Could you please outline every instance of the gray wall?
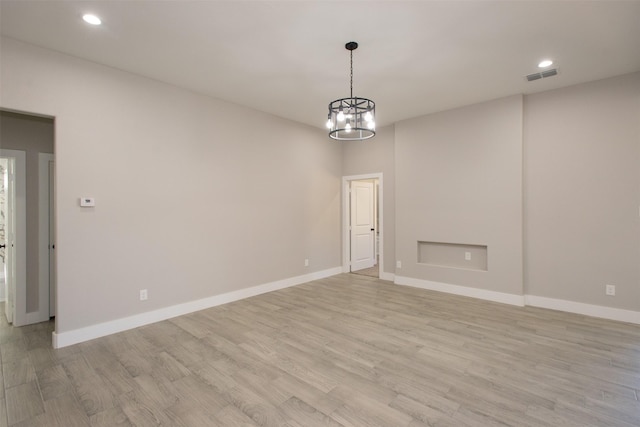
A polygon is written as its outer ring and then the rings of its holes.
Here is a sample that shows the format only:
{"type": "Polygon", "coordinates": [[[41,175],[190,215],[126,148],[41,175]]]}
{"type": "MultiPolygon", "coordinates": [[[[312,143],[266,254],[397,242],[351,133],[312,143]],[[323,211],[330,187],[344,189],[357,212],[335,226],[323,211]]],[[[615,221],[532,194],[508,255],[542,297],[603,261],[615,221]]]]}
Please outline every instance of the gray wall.
{"type": "Polygon", "coordinates": [[[488,290],[640,311],[640,99],[640,72],[522,97],[511,97],[396,123],[393,135],[384,134],[383,145],[395,147],[395,155],[383,154],[376,144],[350,143],[344,146],[344,175],[369,172],[379,169],[383,158],[393,164],[384,164],[385,170],[395,171],[396,258],[404,264],[395,275],[488,290]],[[446,246],[449,250],[438,255],[439,263],[460,266],[455,268],[433,266],[418,262],[418,241],[441,243],[488,245],[488,272],[466,271],[462,259],[465,248],[446,246]],[[611,298],[604,293],[604,284],[616,284],[617,295],[611,298]]]}
{"type": "Polygon", "coordinates": [[[525,280],[527,294],[640,311],[640,73],[623,76],[528,96],[524,103],[525,173],[525,239],[526,271],[525,280]],[[617,296],[605,296],[605,284],[616,284],[617,296]]]}
{"type": "MultiPolygon", "coordinates": [[[[54,127],[52,119],[43,118],[4,111],[0,111],[0,148],[26,151],[26,157],[26,250],[27,254],[26,275],[26,304],[27,312],[37,311],[40,303],[38,290],[39,282],[39,253],[38,249],[39,227],[38,153],[53,153],[54,143],[54,127]]],[[[48,304],[48,300],[43,303],[48,304]]]]}
{"type": "MultiPolygon", "coordinates": [[[[402,269],[395,273],[400,276],[512,294],[522,294],[522,96],[513,96],[502,99],[430,115],[397,123],[395,127],[396,211],[396,259],[402,262],[402,269]],[[438,266],[418,262],[418,241],[465,245],[486,245],[488,252],[488,272],[438,266]]],[[[463,247],[452,255],[464,260],[463,247]]]]}
{"type": "Polygon", "coordinates": [[[55,117],[56,158],[58,293],[57,332],[62,333],[94,324],[326,269],[341,267],[340,192],[342,165],[341,145],[331,143],[321,130],[197,94],[145,78],[5,38],[2,42],[2,106],[12,110],[35,112],[55,117]],[[77,200],[82,196],[96,198],[96,208],[81,209],[77,200]],[[140,288],[148,288],[149,300],[141,302],[138,297],[140,288]],[[304,267],[304,258],[310,259],[310,267],[304,267]]]}
{"type": "Polygon", "coordinates": [[[384,245],[383,249],[384,259],[384,272],[393,274],[395,270],[395,170],[394,147],[394,126],[389,126],[378,129],[374,139],[363,141],[348,141],[342,142],[343,152],[343,175],[347,176],[376,173],[383,173],[383,219],[384,245]]]}

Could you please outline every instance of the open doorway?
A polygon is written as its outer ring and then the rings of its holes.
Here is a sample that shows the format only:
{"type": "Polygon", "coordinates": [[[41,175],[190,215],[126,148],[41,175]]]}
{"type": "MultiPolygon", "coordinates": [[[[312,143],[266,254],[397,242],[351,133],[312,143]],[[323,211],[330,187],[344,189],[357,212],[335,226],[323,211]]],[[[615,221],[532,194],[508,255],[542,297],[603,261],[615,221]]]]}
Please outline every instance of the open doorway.
{"type": "Polygon", "coordinates": [[[0,249],[5,281],[2,307],[8,322],[14,326],[20,326],[49,321],[51,314],[50,293],[55,291],[50,288],[51,279],[56,277],[50,273],[55,264],[47,248],[52,246],[51,235],[53,188],[51,184],[52,177],[53,145],[54,134],[53,119],[14,112],[0,110],[1,131],[0,166],[3,170],[1,181],[4,197],[0,197],[0,218],[1,238],[0,249]]]}
{"type": "Polygon", "coordinates": [[[383,259],[383,221],[382,202],[383,198],[382,189],[382,173],[371,174],[343,177],[343,272],[349,272],[374,277],[380,277],[382,273],[383,259]]]}
{"type": "Polygon", "coordinates": [[[4,301],[3,312],[8,323],[15,325],[22,325],[27,323],[26,314],[26,288],[25,284],[26,272],[26,205],[25,201],[26,187],[25,171],[26,155],[25,151],[0,148],[0,165],[2,169],[2,185],[0,209],[0,245],[2,264],[3,297],[4,301]]]}

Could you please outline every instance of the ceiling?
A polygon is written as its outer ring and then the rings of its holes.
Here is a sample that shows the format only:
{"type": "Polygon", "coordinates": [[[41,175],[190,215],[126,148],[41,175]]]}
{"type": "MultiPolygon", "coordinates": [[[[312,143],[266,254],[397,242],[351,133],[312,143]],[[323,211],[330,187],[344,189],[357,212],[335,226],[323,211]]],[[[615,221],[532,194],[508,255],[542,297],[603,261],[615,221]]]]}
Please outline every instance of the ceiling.
{"type": "Polygon", "coordinates": [[[0,27],[2,35],[142,75],[197,92],[318,127],[324,126],[329,101],[349,95],[349,53],[343,46],[352,39],[361,45],[354,53],[354,94],[376,101],[378,126],[438,111],[521,93],[528,94],[640,70],[640,1],[242,1],[23,1],[0,0],[0,27]],[[539,71],[536,64],[546,57],[555,61],[559,75],[527,83],[525,75],[539,71]],[[82,21],[81,16],[89,11],[102,17],[103,25],[95,28],[82,21]]]}

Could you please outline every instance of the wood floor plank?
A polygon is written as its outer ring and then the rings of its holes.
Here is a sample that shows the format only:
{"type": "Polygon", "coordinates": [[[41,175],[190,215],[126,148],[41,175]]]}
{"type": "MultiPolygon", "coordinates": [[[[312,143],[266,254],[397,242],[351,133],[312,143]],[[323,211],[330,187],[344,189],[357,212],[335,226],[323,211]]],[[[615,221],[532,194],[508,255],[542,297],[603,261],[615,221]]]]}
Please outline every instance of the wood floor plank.
{"type": "Polygon", "coordinates": [[[51,426],[62,427],[85,427],[89,426],[89,418],[84,411],[82,406],[73,393],[65,393],[44,402],[46,416],[51,426]]]}
{"type": "Polygon", "coordinates": [[[87,415],[90,416],[96,413],[101,412],[114,406],[114,396],[99,375],[89,364],[84,356],[64,363],[62,365],[66,373],[73,385],[75,394],[77,395],[87,415]]]}
{"type": "Polygon", "coordinates": [[[133,426],[127,417],[119,406],[114,407],[106,410],[95,414],[90,417],[90,426],[93,427],[133,427],[133,426]]]}
{"type": "Polygon", "coordinates": [[[117,397],[118,406],[126,416],[130,423],[136,426],[188,427],[177,417],[171,413],[168,413],[154,401],[143,394],[134,391],[117,397]]]}
{"type": "Polygon", "coordinates": [[[386,403],[380,401],[357,388],[353,388],[346,385],[341,385],[332,390],[330,394],[334,397],[344,402],[343,406],[334,411],[330,416],[345,426],[352,425],[397,426],[405,426],[410,423],[412,419],[411,415],[407,414],[392,407],[386,403]]]}
{"type": "Polygon", "coordinates": [[[0,427],[7,427],[8,425],[7,415],[6,410],[6,404],[4,396],[3,398],[0,398],[0,427]]]}
{"type": "Polygon", "coordinates": [[[46,401],[54,398],[62,394],[70,393],[74,393],[74,387],[62,365],[54,365],[38,372],[37,377],[43,400],[46,401]]]}
{"type": "Polygon", "coordinates": [[[220,411],[215,415],[216,425],[228,427],[257,427],[258,425],[250,418],[236,407],[232,405],[228,405],[227,407],[220,411]]]}
{"type": "Polygon", "coordinates": [[[6,396],[6,408],[8,423],[10,426],[19,422],[35,417],[44,412],[44,405],[38,387],[36,380],[31,382],[19,385],[5,390],[6,396]]]}
{"type": "Polygon", "coordinates": [[[343,425],[333,419],[310,405],[294,396],[283,403],[280,407],[286,416],[303,426],[313,425],[335,427],[343,427],[343,425]]]}
{"type": "Polygon", "coordinates": [[[4,387],[9,388],[18,385],[30,382],[35,380],[35,371],[29,358],[27,357],[2,364],[2,369],[4,380],[4,387]]]}
{"type": "Polygon", "coordinates": [[[135,380],[116,357],[108,363],[95,368],[96,373],[100,378],[106,388],[110,391],[113,396],[118,396],[133,391],[137,386],[135,380]]]}

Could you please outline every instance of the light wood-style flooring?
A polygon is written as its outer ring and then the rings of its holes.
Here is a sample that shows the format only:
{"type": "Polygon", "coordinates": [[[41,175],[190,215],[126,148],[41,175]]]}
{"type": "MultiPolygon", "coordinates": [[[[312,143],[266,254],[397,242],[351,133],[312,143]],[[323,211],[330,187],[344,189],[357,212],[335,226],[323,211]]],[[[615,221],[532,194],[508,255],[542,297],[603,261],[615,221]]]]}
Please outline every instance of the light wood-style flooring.
{"type": "Polygon", "coordinates": [[[379,278],[379,264],[377,264],[372,267],[352,272],[354,274],[362,275],[375,278],[379,278]]]}
{"type": "Polygon", "coordinates": [[[51,322],[14,329],[0,319],[0,350],[3,386],[0,390],[0,426],[58,427],[89,426],[278,426],[301,427],[324,426],[640,426],[640,326],[533,308],[521,308],[400,286],[364,276],[344,274],[213,308],[59,350],[50,349],[51,322]]]}

